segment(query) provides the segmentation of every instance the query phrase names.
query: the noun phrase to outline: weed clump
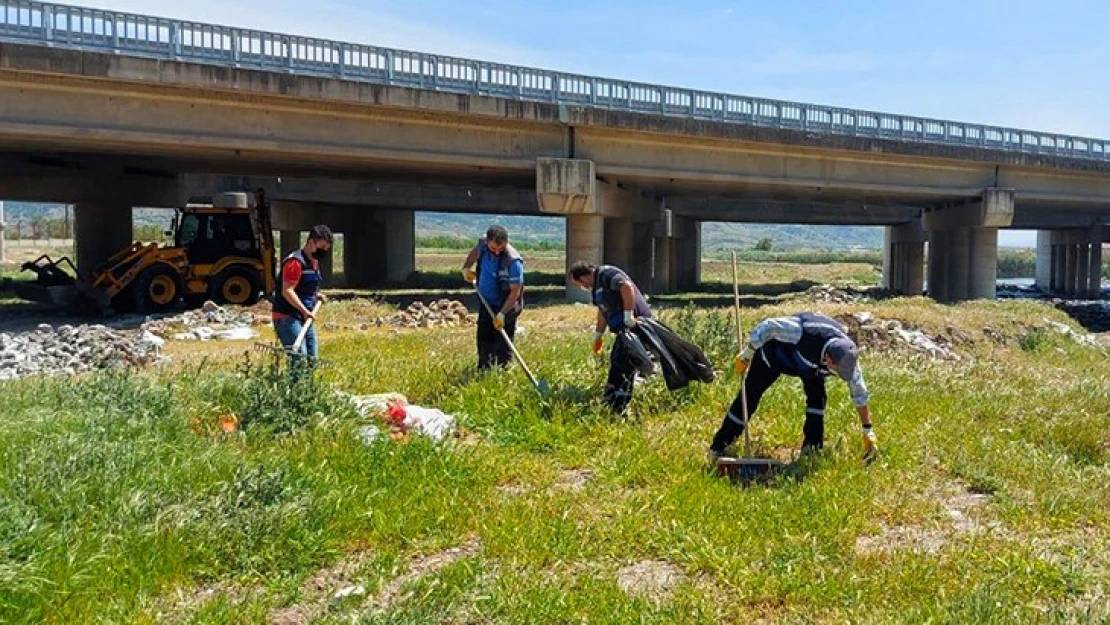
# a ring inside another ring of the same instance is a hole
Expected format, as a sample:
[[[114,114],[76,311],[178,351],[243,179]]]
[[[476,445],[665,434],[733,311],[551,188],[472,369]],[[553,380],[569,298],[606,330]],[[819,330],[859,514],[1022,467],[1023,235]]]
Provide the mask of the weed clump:
[[[261,427],[278,434],[292,433],[307,426],[315,416],[354,416],[354,408],[322,380],[318,368],[306,362],[294,361],[286,366],[276,358],[267,363],[259,364],[247,358],[240,367],[239,376],[243,381],[242,390],[236,399],[240,428]]]

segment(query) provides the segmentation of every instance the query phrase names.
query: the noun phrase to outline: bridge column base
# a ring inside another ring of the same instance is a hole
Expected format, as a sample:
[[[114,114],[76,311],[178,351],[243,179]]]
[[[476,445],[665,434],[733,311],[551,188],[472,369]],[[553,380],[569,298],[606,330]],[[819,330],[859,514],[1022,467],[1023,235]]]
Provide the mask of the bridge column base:
[[[595,265],[603,265],[605,250],[605,217],[595,214],[572,214],[566,216],[566,261],[568,270],[576,262],[581,261]],[[574,301],[589,302],[589,295],[572,285],[568,274],[566,280],[566,291],[568,298]]]
[[[1014,193],[1012,189],[987,188],[977,200],[963,204],[925,212],[924,227],[928,232],[929,246],[928,287],[930,297],[943,302],[953,302],[974,299],[992,299],[996,296],[998,228],[1008,226],[1012,223],[1014,208]]]
[[[347,287],[365,289],[387,282],[399,283],[407,280],[415,269],[415,213],[410,210],[370,209],[352,209],[346,219],[339,222],[344,228],[344,247],[343,251],[344,281]]]
[[[99,265],[115,253],[133,242],[132,205],[117,201],[77,203],[74,209],[76,262],[79,273],[83,276],[87,276]]]
[[[1038,232],[1037,261],[1036,275],[1038,288],[1066,297],[1096,298],[1101,294],[1102,248],[1103,226],[1088,228],[1057,230],[1043,230]]]
[[[882,282],[883,287],[902,295],[919,296],[924,292],[924,262],[926,234],[920,219],[916,219],[908,223],[884,228],[884,246]]]

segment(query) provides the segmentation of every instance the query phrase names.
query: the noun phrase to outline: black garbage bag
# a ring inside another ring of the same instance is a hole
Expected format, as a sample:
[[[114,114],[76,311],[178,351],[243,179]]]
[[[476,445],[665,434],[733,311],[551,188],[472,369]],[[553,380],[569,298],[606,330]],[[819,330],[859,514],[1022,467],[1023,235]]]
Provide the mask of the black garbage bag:
[[[623,329],[616,333],[616,339],[610,354],[610,363],[614,369],[622,371],[636,371],[643,377],[647,377],[652,373],[654,368],[650,354],[638,335],[626,329]]]
[[[668,389],[672,391],[686,387],[691,380],[707,383],[714,381],[715,375],[712,366],[700,348],[684,340],[662,323],[652,318],[641,318],[634,331],[641,339],[645,347],[655,355],[660,364]]]

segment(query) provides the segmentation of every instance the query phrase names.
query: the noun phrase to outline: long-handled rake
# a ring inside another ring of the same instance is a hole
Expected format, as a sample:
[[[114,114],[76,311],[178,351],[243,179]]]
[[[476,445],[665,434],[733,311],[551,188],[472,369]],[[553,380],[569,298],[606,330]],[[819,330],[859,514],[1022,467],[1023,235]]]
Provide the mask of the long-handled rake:
[[[717,473],[746,484],[755,480],[768,478],[786,465],[780,461],[769,458],[755,458],[751,456],[751,445],[749,429],[749,415],[746,392],[746,371],[743,376],[740,390],[744,439],[744,458],[722,457],[717,460]],[[732,251],[731,256],[734,296],[734,308],[738,349],[744,344],[740,303],[736,254]]]
[[[510,350],[512,354],[525,373],[531,383],[542,397],[546,397],[550,392],[550,386],[546,380],[542,379],[537,379],[526,364],[523,358],[515,347],[513,342],[503,328],[498,328],[498,331]],[[477,287],[477,283],[475,281],[475,292],[485,309],[493,320],[496,316],[492,309]]]
[[[291,356],[299,356],[301,348],[307,335],[309,328],[313,325],[315,315],[319,312],[322,302],[317,301],[311,311],[313,316],[306,320],[292,345],[288,347],[283,346],[256,342],[253,347],[254,351]]]

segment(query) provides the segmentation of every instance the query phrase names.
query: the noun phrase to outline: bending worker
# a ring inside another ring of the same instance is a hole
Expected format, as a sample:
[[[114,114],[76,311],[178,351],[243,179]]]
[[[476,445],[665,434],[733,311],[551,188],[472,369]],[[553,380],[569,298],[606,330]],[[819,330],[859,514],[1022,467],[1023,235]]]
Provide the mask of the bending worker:
[[[589,292],[591,301],[598,309],[592,348],[596,355],[601,355],[603,344],[602,338],[606,327],[616,333],[626,328],[631,329],[636,327],[638,318],[651,318],[651,310],[639,289],[625,272],[615,266],[607,265],[597,266],[578,260],[568,272],[572,282],[580,288]],[[605,400],[614,413],[622,414],[631,400],[636,370],[632,365],[619,359],[612,358],[604,394]]]
[[[313,227],[303,248],[291,253],[282,260],[273,299],[272,316],[275,332],[285,349],[291,349],[304,325],[310,320],[315,320],[312,310],[317,301],[322,302],[327,298],[320,291],[322,280],[319,269],[319,262],[327,256],[333,243],[332,231],[325,225],[318,225]],[[318,356],[318,348],[315,323],[309,327],[300,349],[300,355],[315,360]]]
[[[737,358],[736,367],[739,374],[747,373],[738,393],[713,439],[707,456],[713,464],[743,432],[743,398],[741,393],[745,394],[749,417],[754,414],[764,393],[782,374],[801,378],[806,399],[803,452],[822,449],[824,440],[824,420],[827,397],[824,379],[834,373],[847,382],[863,428],[864,458],[869,461],[878,453],[877,438],[872,428],[868,404],[869,394],[857,360],[858,348],[838,322],[823,314],[804,312],[795,315],[764,320],[751,331],[749,343]]]
[[[496,365],[502,367],[508,364],[511,358],[510,346],[500,337],[499,330],[503,329],[511,341],[514,337],[517,319],[523,307],[524,264],[521,256],[508,242],[509,238],[506,229],[498,225],[489,227],[485,238],[481,238],[465,259],[462,270],[464,279],[469,283],[476,283],[477,291],[495,313],[491,316],[484,305],[479,305],[477,330],[478,369],[484,370]],[[477,262],[477,270],[472,269]]]

